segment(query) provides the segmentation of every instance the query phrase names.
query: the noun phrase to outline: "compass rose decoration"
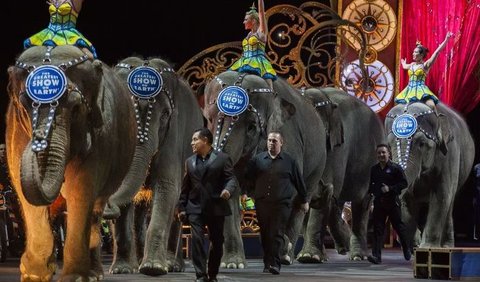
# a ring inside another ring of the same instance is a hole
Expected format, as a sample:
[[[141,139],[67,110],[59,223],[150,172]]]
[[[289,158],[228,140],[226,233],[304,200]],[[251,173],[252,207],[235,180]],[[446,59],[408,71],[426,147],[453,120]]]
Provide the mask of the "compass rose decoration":
[[[389,104],[393,97],[394,89],[394,79],[389,69],[384,64],[377,60],[366,66],[369,78],[366,80],[362,77],[362,73],[359,64],[359,60],[355,60],[343,69],[341,77],[341,84],[343,89],[349,94],[358,98],[363,101],[375,112],[379,112]]]

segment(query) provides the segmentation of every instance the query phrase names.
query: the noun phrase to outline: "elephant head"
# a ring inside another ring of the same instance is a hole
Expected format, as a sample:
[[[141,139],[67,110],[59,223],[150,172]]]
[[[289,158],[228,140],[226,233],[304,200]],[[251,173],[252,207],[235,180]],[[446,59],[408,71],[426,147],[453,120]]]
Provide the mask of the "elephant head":
[[[329,97],[329,93],[336,93],[340,90],[336,88],[327,87],[329,88],[311,88],[306,90],[301,93],[310,99],[324,123],[326,128],[327,138],[327,147],[329,150],[333,150],[333,147],[340,145],[344,143],[344,135],[341,112],[338,108],[338,104],[332,101]]]
[[[418,102],[413,104],[403,105],[398,105],[391,109],[386,117],[385,126],[388,133],[387,140],[392,149],[392,159],[404,168],[409,186],[412,186],[423,175],[438,173],[443,159],[445,159],[448,152],[448,144],[453,139],[449,125],[442,114],[438,115],[429,107],[423,103]],[[439,108],[444,107],[439,104]]]
[[[255,75],[242,74],[232,71],[227,71],[222,73],[208,83],[205,88],[203,113],[208,122],[208,126],[214,135],[214,148],[228,152],[234,162],[249,159],[259,149],[263,150],[266,145],[266,131],[281,129],[286,120],[296,113],[296,108],[292,102],[283,95],[279,95],[271,89],[265,80]],[[222,91],[232,86],[239,87],[245,91],[248,96],[248,103],[244,112],[232,116],[220,111],[218,98]],[[274,85],[283,89],[280,91],[295,91],[285,82],[279,79]]]
[[[78,48],[70,46],[61,46],[53,49],[41,46],[27,49],[18,58],[15,66],[9,68],[9,83],[10,107],[16,111],[15,120],[11,121],[14,127],[20,130],[24,136],[26,145],[23,149],[21,160],[12,160],[17,162],[21,161],[20,168],[20,176],[23,192],[27,200],[33,205],[46,205],[52,203],[58,196],[63,182],[67,162],[73,158],[80,162],[90,153],[94,137],[93,131],[104,123],[101,111],[102,94],[105,90],[105,86],[113,82],[102,73],[110,70],[103,68],[101,61],[92,61]],[[63,84],[63,89],[56,87]],[[53,97],[50,93],[57,93]]]
[[[153,158],[162,147],[167,139],[177,138],[174,134],[181,129],[175,128],[178,122],[180,109],[196,102],[192,101],[187,102],[187,98],[194,99],[188,84],[178,76],[170,65],[164,60],[157,58],[153,58],[145,60],[139,57],[130,57],[120,61],[115,67],[115,71],[130,91],[135,111],[138,132],[137,137],[137,145],[135,150],[134,159],[128,173],[117,192],[109,198],[109,203],[103,214],[108,218],[114,218],[120,215],[120,207],[129,203],[145,181]],[[134,80],[142,78],[142,71],[149,70],[158,84],[158,91],[148,92],[143,93],[136,90]],[[197,115],[192,108],[190,124],[197,124]]]

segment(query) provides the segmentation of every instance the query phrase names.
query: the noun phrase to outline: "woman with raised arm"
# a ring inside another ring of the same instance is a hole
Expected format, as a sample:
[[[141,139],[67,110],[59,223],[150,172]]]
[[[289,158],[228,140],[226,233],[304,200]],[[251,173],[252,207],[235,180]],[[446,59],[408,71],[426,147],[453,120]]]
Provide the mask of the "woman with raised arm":
[[[49,4],[50,22],[47,28],[35,34],[24,41],[24,49],[34,46],[43,46],[73,45],[78,47],[91,58],[98,58],[94,47],[76,28],[76,22],[84,0],[51,0],[46,3]]]
[[[396,96],[395,101],[396,103],[407,104],[412,102],[421,101],[425,103],[434,110],[436,110],[435,106],[439,101],[435,95],[425,84],[426,75],[437,58],[441,50],[445,49],[448,39],[452,37],[452,32],[448,32],[443,42],[438,47],[433,54],[428,60],[424,61],[429,50],[418,42],[413,52],[413,62],[407,65],[405,57],[401,60],[402,68],[408,70],[409,81],[407,87]]]
[[[258,13],[253,4],[251,8],[246,14],[243,22],[246,30],[250,30],[246,38],[242,42],[243,54],[229,69],[243,73],[248,73],[258,75],[265,79],[273,90],[273,81],[277,78],[276,73],[271,64],[266,56],[265,49],[268,37],[268,29],[266,20],[263,0],[258,0]]]

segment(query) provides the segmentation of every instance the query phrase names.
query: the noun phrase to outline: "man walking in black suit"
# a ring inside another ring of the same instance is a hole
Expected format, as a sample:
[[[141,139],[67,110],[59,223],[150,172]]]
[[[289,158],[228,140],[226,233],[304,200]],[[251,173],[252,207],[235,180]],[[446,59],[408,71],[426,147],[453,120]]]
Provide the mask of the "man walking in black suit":
[[[402,190],[408,187],[407,181],[403,170],[398,164],[394,163],[390,160],[390,151],[388,145],[384,144],[378,144],[376,150],[377,154],[378,164],[374,165],[371,170],[369,193],[374,197],[373,222],[374,228],[374,233],[372,245],[372,255],[367,258],[372,263],[377,264],[381,264],[381,250],[384,243],[384,236],[386,219],[388,216],[392,225],[399,237],[402,247],[404,257],[407,261],[411,259],[410,247],[406,235],[406,228],[401,219],[401,208],[399,196]]]
[[[233,163],[229,156],[221,152],[215,152],[212,147],[213,138],[211,132],[205,127],[194,132],[191,143],[194,154],[186,160],[186,169],[179,202],[179,218],[183,221],[188,217],[192,234],[192,261],[196,272],[197,282],[215,282],[219,269],[221,258],[223,254],[223,246],[224,238],[223,233],[225,216],[232,214],[227,200],[237,187],[237,182],[233,173]],[[208,259],[208,273],[207,270],[207,256],[204,246],[204,226],[207,226],[211,246]]]
[[[268,134],[267,143],[268,150],[253,157],[249,162],[247,166],[246,179],[249,185],[248,190],[252,190],[252,185],[254,188],[254,194],[257,218],[260,228],[261,239],[264,255],[263,259],[264,263],[264,272],[269,272],[273,274],[279,274],[281,266],[280,259],[280,252],[284,248],[285,242],[284,238],[286,228],[292,209],[293,198],[296,194],[301,209],[306,213],[309,208],[304,180],[297,162],[289,155],[282,151],[283,141],[283,137],[280,132],[273,131]],[[246,197],[245,193],[242,198]]]

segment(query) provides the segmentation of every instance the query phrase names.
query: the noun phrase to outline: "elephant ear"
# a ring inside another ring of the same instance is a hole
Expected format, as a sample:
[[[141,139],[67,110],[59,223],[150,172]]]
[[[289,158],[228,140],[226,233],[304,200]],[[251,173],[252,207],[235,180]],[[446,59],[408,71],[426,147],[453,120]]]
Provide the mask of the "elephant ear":
[[[442,114],[441,113],[438,117],[438,125],[437,132],[438,144],[439,148],[442,153],[442,154],[446,155],[448,151],[448,143],[453,140],[453,136],[451,133],[450,125],[446,116]]]
[[[329,128],[328,137],[328,141],[330,150],[333,150],[334,147],[342,145],[344,142],[344,130],[340,111],[338,108],[338,104],[332,102],[331,107],[331,113],[328,120],[328,130]]]
[[[94,128],[98,128],[102,127],[104,122],[102,113],[104,110],[104,103],[105,91],[109,91],[106,89],[112,86],[107,85],[112,83],[106,76],[104,69],[103,63],[98,60],[94,60],[93,64],[96,75],[102,77],[98,90],[96,97],[92,97],[91,116],[92,125]]]
[[[296,108],[293,104],[283,99],[280,100],[280,105],[282,112],[282,120],[285,121],[291,118],[296,112]]]
[[[277,96],[273,102],[273,108],[271,113],[266,120],[268,120],[267,125],[268,125],[267,132],[273,130],[277,130],[283,126],[285,122],[289,120],[296,112],[296,107],[291,103],[284,99]]]

